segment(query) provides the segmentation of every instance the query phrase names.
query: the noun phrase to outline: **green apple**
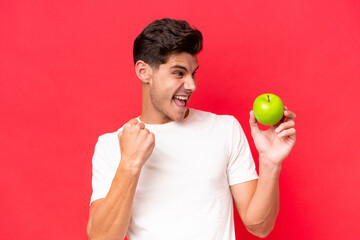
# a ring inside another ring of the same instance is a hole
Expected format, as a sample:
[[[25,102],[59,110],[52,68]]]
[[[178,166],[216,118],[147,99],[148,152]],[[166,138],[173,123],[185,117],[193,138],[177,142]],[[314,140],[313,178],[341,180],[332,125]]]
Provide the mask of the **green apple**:
[[[282,101],[279,97],[275,95],[270,93],[266,93],[259,96],[255,99],[253,106],[253,110],[255,117],[257,121],[264,125],[271,126],[276,124],[282,119],[284,111],[284,106]]]

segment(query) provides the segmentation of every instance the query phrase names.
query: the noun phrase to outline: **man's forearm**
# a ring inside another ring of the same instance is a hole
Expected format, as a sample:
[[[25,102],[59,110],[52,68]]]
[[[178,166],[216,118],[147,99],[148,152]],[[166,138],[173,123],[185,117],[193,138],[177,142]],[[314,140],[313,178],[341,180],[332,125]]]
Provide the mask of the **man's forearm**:
[[[281,167],[267,162],[264,158],[260,157],[259,160],[260,167],[259,168],[259,177],[257,185],[256,190],[251,200],[248,208],[246,214],[246,226],[250,232],[259,234],[264,237],[270,233],[273,228],[278,214],[279,208],[279,178]]]
[[[90,239],[119,239],[123,240],[126,234],[128,228],[131,215],[133,200],[136,188],[140,174],[140,170],[131,170],[127,169],[120,164],[112,183],[111,187],[107,195],[92,211],[89,219],[88,228],[88,234]]]

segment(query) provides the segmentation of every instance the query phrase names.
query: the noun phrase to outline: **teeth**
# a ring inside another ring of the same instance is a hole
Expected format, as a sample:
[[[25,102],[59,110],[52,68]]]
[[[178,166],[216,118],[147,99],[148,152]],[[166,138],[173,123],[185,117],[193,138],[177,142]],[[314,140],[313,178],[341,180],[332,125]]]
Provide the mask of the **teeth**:
[[[188,97],[178,96],[174,96],[174,98],[176,98],[180,100],[188,100]]]

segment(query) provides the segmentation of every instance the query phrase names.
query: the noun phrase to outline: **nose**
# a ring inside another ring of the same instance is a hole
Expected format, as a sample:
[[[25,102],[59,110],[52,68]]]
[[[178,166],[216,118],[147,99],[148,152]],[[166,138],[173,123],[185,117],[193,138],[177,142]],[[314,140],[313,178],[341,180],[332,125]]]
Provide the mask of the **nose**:
[[[191,76],[186,77],[185,81],[184,82],[184,86],[185,90],[192,92],[194,92],[196,89],[196,79],[195,77],[191,75]]]

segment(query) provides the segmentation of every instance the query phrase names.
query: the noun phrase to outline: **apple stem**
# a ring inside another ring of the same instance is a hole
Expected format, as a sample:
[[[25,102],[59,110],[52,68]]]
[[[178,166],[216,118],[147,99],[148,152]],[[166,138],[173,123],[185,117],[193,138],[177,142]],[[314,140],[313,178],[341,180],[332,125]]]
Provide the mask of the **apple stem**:
[[[268,97],[268,102],[270,102],[269,95],[267,95]]]

